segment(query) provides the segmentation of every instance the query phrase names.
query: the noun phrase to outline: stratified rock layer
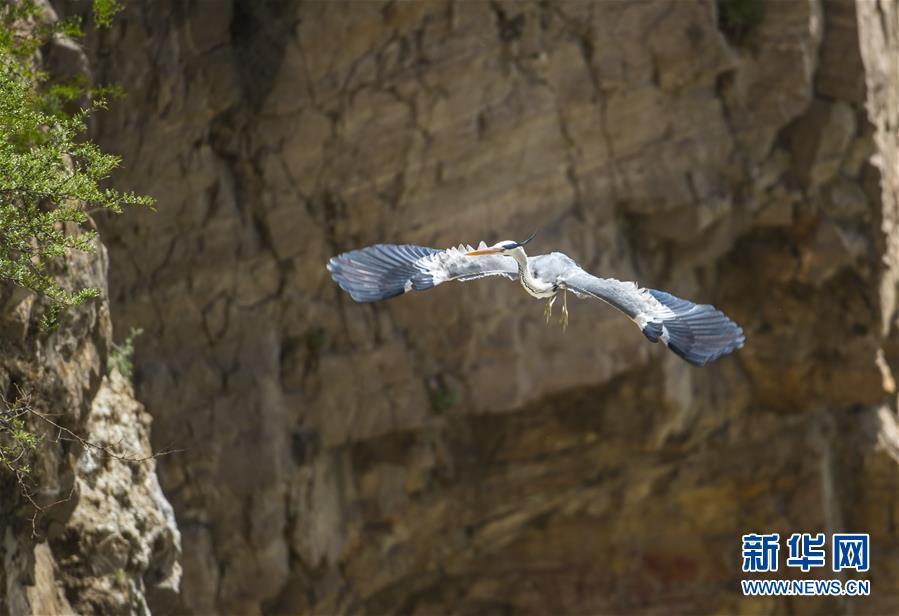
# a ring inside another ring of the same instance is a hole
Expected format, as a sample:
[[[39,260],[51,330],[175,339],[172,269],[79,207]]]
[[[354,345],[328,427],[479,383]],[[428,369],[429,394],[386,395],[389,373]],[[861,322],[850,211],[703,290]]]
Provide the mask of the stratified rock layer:
[[[512,608],[537,613],[803,611],[849,610],[838,599],[742,599],[739,537],[747,531],[871,533],[873,597],[852,600],[852,610],[884,613],[899,610],[897,433],[894,384],[897,215],[897,12],[895,2],[766,1],[762,23],[743,32],[719,17],[715,2],[600,2],[264,3],[236,1],[131,3],[123,23],[102,36],[94,55],[101,80],[121,82],[130,97],[102,117],[97,136],[129,162],[120,184],[157,196],[159,211],[102,222],[112,257],[111,291],[118,330],[143,327],[137,355],[138,394],[154,417],[154,442],[188,449],[160,462],[162,487],[173,503],[185,544],[182,611],[463,613]],[[437,246],[524,237],[536,228],[532,251],[564,250],[590,270],[717,304],[746,328],[746,349],[700,371],[646,341],[622,316],[594,302],[575,302],[568,333],[542,325],[542,307],[513,284],[496,280],[450,285],[377,305],[355,305],[331,283],[323,264],[335,253],[379,241]]]

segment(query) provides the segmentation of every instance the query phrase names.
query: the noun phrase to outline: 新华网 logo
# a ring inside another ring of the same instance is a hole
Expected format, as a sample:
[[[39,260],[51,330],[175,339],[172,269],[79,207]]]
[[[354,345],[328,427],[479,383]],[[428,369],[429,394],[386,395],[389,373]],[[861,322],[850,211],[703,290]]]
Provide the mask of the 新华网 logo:
[[[858,533],[836,533],[831,536],[829,552],[825,533],[793,533],[786,540],[786,566],[806,573],[819,569],[824,570],[829,556],[832,573],[839,573],[844,571],[867,572],[870,567],[870,539],[868,534]],[[870,594],[870,580],[808,579],[795,579],[755,580],[743,579],[741,583],[744,595],[751,596],[790,595],[801,596],[831,595],[836,596],[865,596]],[[778,572],[781,542],[779,533],[751,533],[742,535],[742,572],[747,573],[767,573]]]

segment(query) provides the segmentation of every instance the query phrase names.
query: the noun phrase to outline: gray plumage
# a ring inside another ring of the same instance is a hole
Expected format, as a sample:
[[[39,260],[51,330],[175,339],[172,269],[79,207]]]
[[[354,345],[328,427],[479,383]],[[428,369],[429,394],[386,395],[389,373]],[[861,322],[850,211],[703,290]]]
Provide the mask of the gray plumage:
[[[548,321],[557,294],[563,294],[563,325],[567,325],[567,290],[580,297],[597,298],[620,310],[639,326],[644,335],[652,342],[660,341],[688,363],[700,366],[741,348],[745,341],[742,329],[712,305],[698,305],[658,290],[639,288],[635,283],[596,277],[583,270],[569,256],[556,252],[529,258],[522,247],[525,242],[502,241],[489,248],[483,241],[476,252],[470,245],[442,250],[418,246],[380,244],[342,254],[330,259],[327,268],[335,282],[357,302],[371,302],[391,298],[412,290],[425,290],[449,280],[466,281],[489,276],[502,276],[519,281],[531,296],[548,299],[545,313]]]

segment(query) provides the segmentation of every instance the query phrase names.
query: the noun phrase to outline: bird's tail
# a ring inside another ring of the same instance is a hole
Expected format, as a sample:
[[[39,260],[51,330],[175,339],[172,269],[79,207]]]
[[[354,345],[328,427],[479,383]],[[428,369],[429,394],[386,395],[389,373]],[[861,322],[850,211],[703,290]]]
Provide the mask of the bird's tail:
[[[643,329],[644,335],[653,342],[661,341],[677,355],[692,364],[700,366],[732,352],[742,347],[745,340],[743,330],[723,313],[710,305],[698,305],[665,292],[652,289],[647,291],[658,301],[672,312],[673,316],[662,317],[646,323]]]

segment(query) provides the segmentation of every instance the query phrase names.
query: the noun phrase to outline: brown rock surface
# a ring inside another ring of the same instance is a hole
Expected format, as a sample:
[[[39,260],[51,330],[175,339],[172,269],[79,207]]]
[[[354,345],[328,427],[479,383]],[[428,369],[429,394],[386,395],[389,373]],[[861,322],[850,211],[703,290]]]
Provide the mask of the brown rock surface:
[[[154,459],[132,463],[112,458],[106,453],[112,450],[132,459],[151,455],[149,440],[150,417],[133,396],[131,385],[116,372],[104,376],[111,330],[107,303],[99,301],[72,311],[52,333],[39,330],[40,302],[8,287],[3,288],[3,328],[0,385],[4,400],[12,403],[18,398],[62,428],[56,429],[32,417],[29,427],[42,436],[24,490],[6,470],[0,477],[3,499],[0,508],[0,583],[0,613],[7,614],[147,614],[152,607],[170,607],[178,593],[180,540],[172,510],[157,482]],[[68,263],[68,280],[79,286],[105,286],[106,254],[101,245],[97,256],[75,256]],[[73,434],[93,445],[83,446]]]
[[[135,399],[132,387],[118,372],[108,373],[107,362],[113,335],[107,300],[90,301],[65,313],[54,331],[38,327],[45,308],[41,300],[5,282],[0,287],[0,410],[27,407],[55,423],[53,427],[33,414],[25,415],[28,429],[41,437],[22,483],[3,465],[0,475],[0,614],[148,614],[152,608],[171,608],[178,593],[180,541],[172,510],[161,490],[155,472],[155,461],[128,462],[106,455],[112,450],[132,459],[150,457],[149,432],[151,417]],[[74,289],[90,287],[106,290],[108,260],[105,248],[98,243],[96,254],[73,253],[61,269],[63,283]],[[53,70],[85,66],[86,56],[74,42],[60,37],[43,48],[43,59],[54,58]]]
[[[111,254],[111,296],[117,329],[145,328],[136,353],[138,395],[154,418],[153,443],[187,448],[186,454],[160,460],[161,485],[173,504],[185,545],[182,610],[195,612],[431,613],[515,610],[540,613],[650,612],[896,612],[899,608],[899,442],[895,401],[897,248],[899,87],[899,17],[893,0],[767,2],[763,22],[745,37],[721,31],[715,2],[195,2],[130,3],[123,21],[96,44],[93,61],[100,81],[120,81],[130,97],[99,119],[97,138],[128,161],[118,183],[156,196],[160,210],[100,222]],[[542,325],[542,306],[501,280],[452,285],[374,306],[355,305],[330,282],[323,263],[340,251],[380,241],[438,246],[524,236],[539,227],[533,250],[563,249],[589,269],[717,304],[746,328],[746,349],[701,371],[650,345],[619,315],[596,303],[575,303],[568,333]],[[869,531],[874,547],[870,599],[743,599],[739,593],[740,534],[751,531],[830,532]]]

